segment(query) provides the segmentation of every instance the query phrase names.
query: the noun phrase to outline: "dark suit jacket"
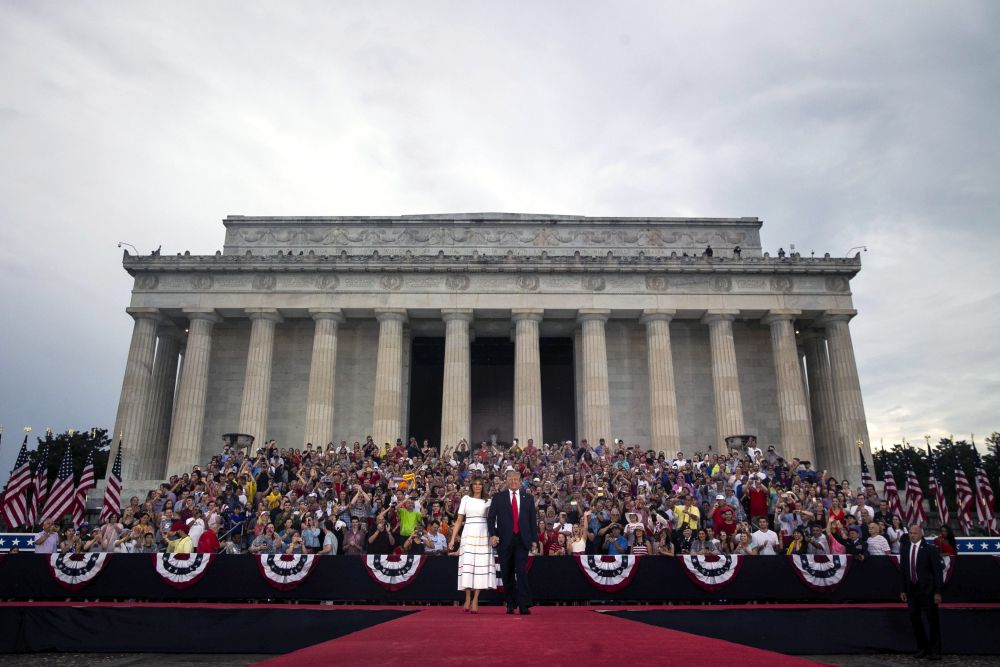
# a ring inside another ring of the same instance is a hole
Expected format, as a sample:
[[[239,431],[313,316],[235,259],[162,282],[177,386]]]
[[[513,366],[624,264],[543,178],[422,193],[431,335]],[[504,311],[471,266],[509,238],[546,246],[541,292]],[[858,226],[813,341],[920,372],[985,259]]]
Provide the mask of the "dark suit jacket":
[[[509,490],[505,488],[492,496],[487,519],[487,527],[490,536],[498,536],[500,540],[498,550],[503,551],[513,544],[515,536],[513,532],[513,516]],[[519,532],[518,536],[524,547],[530,550],[532,543],[537,541],[537,511],[533,496],[522,490],[518,490],[519,506],[518,520]]]
[[[910,551],[914,546],[908,542],[901,545],[900,554],[900,566],[902,590],[909,595],[915,593],[927,595],[932,595],[940,592],[943,585],[942,561],[937,549],[926,540],[921,540],[918,549],[916,568],[917,582],[911,581],[910,564]]]

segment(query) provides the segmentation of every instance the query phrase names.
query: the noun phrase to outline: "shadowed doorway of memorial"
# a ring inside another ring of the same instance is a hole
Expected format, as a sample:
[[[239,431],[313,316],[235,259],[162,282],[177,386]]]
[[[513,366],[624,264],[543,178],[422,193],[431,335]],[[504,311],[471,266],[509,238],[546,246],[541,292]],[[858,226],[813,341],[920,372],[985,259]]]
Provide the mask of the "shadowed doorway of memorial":
[[[478,338],[470,344],[471,370],[471,408],[470,443],[473,448],[494,438],[498,443],[508,445],[513,437],[525,437],[513,433],[514,343],[507,338]],[[540,338],[540,355],[544,442],[575,438],[575,395],[573,353],[573,340],[569,338]],[[443,338],[414,337],[412,344],[408,434],[420,440],[427,439],[432,443],[439,443],[441,434],[441,408],[445,343]]]

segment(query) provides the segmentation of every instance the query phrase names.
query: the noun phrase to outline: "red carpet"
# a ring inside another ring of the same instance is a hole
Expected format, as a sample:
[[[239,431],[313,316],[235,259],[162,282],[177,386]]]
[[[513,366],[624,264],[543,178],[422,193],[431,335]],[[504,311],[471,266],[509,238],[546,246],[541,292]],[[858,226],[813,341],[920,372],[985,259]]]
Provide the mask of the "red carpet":
[[[310,647],[261,663],[270,667],[327,665],[332,664],[395,665],[404,664],[500,666],[511,667],[518,664],[577,665],[601,664],[616,667],[639,665],[724,665],[728,667],[791,667],[819,664],[807,660],[617,618],[598,612],[599,607],[535,607],[529,617],[507,616],[502,607],[483,608],[478,615],[466,614],[458,607],[428,607],[408,616]]]

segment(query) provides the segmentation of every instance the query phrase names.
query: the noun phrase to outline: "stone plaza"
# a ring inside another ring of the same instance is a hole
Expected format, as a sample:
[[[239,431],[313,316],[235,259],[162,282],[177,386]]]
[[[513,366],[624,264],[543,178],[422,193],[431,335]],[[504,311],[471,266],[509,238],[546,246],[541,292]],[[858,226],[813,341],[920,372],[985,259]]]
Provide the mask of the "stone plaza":
[[[860,479],[857,440],[872,459],[849,322],[855,314],[849,281],[861,270],[860,259],[764,253],[758,218],[644,218],[475,213],[378,217],[227,217],[224,248],[213,255],[124,255],[124,268],[135,279],[129,312],[134,324],[114,432],[122,434],[124,484],[134,490],[204,463],[219,450],[222,433],[241,432],[288,447],[362,441],[370,434],[380,444],[414,436],[451,451],[462,438],[474,445],[482,441],[620,440],[664,452],[725,451],[726,436],[753,434],[788,458],[798,457],[855,483]]]

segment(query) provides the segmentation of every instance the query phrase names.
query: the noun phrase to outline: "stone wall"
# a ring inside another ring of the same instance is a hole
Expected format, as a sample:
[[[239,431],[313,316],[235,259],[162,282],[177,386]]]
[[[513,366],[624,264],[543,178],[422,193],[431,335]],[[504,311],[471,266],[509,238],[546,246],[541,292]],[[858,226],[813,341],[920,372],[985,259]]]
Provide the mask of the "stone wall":
[[[226,319],[215,326],[213,331],[204,424],[201,443],[201,465],[205,464],[211,456],[221,451],[222,443],[221,434],[238,430],[251,327],[250,321],[246,319]]]
[[[277,326],[275,334],[268,430],[282,445],[302,447],[306,421],[306,409],[314,330],[314,322],[310,319],[291,319]]]
[[[775,444],[780,453],[780,426],[776,401],[777,389],[774,361],[769,328],[757,322],[735,322],[734,327],[734,338],[742,399],[745,425],[748,433],[757,435],[761,444]]]
[[[708,444],[712,444],[715,451],[717,439],[714,414],[714,400],[708,327],[697,322],[674,320],[670,325],[678,407],[679,435],[685,454],[690,457],[695,450],[707,451]]]
[[[623,439],[626,444],[639,444],[645,447],[649,442],[649,409],[648,364],[645,329],[643,325],[631,320],[610,320],[605,324],[608,364],[609,388],[611,404],[611,437]]]

